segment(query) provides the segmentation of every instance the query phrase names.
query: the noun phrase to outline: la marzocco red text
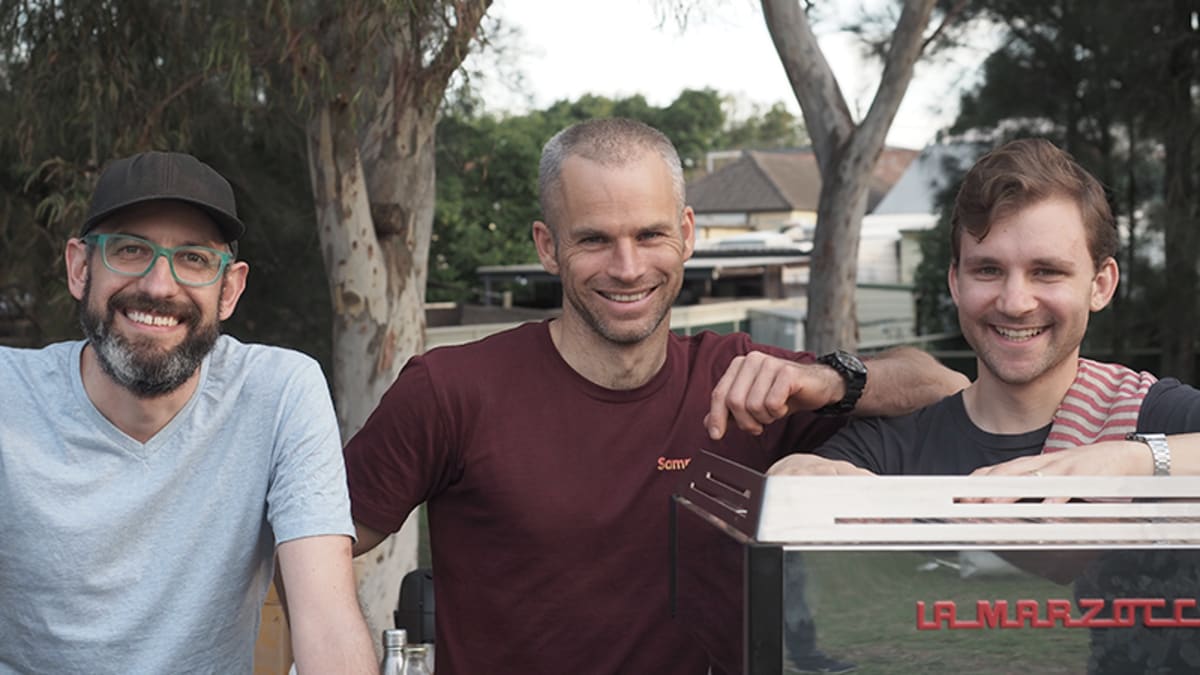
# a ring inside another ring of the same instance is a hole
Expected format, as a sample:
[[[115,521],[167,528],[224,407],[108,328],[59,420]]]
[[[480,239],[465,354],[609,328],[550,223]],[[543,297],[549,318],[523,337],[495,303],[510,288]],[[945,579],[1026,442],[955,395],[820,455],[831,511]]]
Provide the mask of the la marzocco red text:
[[[960,617],[956,601],[935,601],[929,613],[925,601],[916,601],[917,630],[967,629],[1074,628],[1131,628],[1139,623],[1149,628],[1200,628],[1200,618],[1184,617],[1186,610],[1197,610],[1197,598],[1182,598],[1171,601],[1161,598],[1120,598],[1108,604],[1104,599],[1082,598],[1077,602],[1082,613],[1079,617],[1072,617],[1072,601],[1064,599],[1047,599],[1044,604],[1037,600],[1016,600],[1012,616],[1009,612],[1010,603],[1006,600],[978,600],[975,604],[975,616],[973,620]],[[1106,606],[1111,609],[1110,615],[1101,616]]]

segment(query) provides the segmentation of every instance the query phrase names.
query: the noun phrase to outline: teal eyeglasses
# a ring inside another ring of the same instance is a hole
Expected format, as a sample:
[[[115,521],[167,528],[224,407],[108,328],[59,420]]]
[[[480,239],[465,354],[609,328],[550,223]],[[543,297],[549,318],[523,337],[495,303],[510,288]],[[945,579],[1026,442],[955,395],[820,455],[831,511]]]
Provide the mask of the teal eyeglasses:
[[[185,286],[200,287],[210,285],[216,282],[233,258],[231,253],[202,246],[190,245],[168,248],[137,236],[119,233],[88,234],[83,239],[86,243],[99,247],[104,267],[117,274],[134,277],[142,277],[149,273],[160,255],[168,260],[172,275],[177,282]]]

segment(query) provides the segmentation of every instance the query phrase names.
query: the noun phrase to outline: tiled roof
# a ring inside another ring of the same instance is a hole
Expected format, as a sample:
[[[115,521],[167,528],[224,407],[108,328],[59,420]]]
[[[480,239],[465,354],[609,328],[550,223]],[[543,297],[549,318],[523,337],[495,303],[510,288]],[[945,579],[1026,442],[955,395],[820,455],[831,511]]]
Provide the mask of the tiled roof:
[[[709,174],[693,181],[687,187],[687,201],[697,213],[743,213],[789,211],[816,211],[821,183],[814,154],[808,149],[770,151],[744,151],[741,157]],[[881,155],[871,182],[868,211],[876,205],[903,173],[918,151],[898,148],[886,148]]]

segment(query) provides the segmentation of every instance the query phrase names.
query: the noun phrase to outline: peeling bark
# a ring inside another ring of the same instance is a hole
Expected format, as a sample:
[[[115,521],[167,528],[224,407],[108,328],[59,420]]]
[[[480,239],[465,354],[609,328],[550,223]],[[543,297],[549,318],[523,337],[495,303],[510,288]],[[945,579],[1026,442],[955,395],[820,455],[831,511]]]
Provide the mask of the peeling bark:
[[[334,39],[323,45],[331,77],[343,89],[313,103],[307,127],[308,157],[321,249],[326,266],[333,309],[333,361],[332,388],[343,440],[357,433],[407,360],[424,349],[424,299],[435,204],[435,131],[437,111],[450,77],[465,55],[491,0],[478,0],[412,9],[402,24],[394,26],[380,55],[386,68],[383,91],[347,94],[348,83],[360,82],[359,64],[366,58],[360,45],[341,45]],[[360,601],[373,634],[390,627],[402,576],[416,566],[417,533],[416,518],[411,516],[402,529],[369,554],[354,561]],[[422,30],[428,18],[418,12],[451,10],[455,21],[428,65],[422,67]],[[361,134],[350,103],[357,95],[376,96]]]

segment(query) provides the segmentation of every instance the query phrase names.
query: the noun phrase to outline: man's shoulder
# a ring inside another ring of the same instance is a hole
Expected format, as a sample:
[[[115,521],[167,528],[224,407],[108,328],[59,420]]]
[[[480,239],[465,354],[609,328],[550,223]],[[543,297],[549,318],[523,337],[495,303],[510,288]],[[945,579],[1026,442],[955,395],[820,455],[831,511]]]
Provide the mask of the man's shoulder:
[[[935,420],[948,417],[967,418],[963,397],[963,392],[959,391],[949,395],[933,403],[918,409],[910,414],[900,417],[910,417],[923,420]]]
[[[1143,400],[1138,412],[1137,429],[1142,432],[1182,433],[1200,431],[1200,390],[1175,378],[1163,378],[1154,383]]]
[[[308,355],[292,348],[258,343],[245,343],[230,335],[220,335],[211,353],[214,359],[243,362],[248,365],[260,364],[266,366],[273,366],[290,363],[297,364],[316,364],[315,359]]]
[[[709,330],[704,330],[694,334],[686,335],[673,332],[670,333],[671,340],[677,344],[682,344],[697,348],[716,349],[740,349],[744,350],[753,343],[748,334],[741,332],[719,333]]]
[[[325,379],[319,363],[311,356],[290,348],[256,343],[244,343],[232,336],[221,335],[209,355],[209,379],[218,386],[231,387],[238,381],[255,386],[274,387],[285,381]]]
[[[735,332],[720,334],[707,330],[688,336],[671,333],[672,345],[697,354],[725,355],[730,358],[757,351],[792,360],[812,360],[812,355],[807,352],[795,351],[780,347],[756,342],[745,332]]]
[[[548,331],[546,322],[527,322],[467,343],[434,347],[414,359],[427,365],[448,366],[458,363],[471,364],[472,368],[477,369],[489,363],[495,363],[502,358],[506,360],[514,357],[541,351],[550,344]]]
[[[960,392],[905,415],[889,417],[865,417],[855,418],[817,451],[819,455],[834,459],[841,459],[883,475],[898,475],[927,472],[929,467],[922,468],[922,459],[934,461],[963,442],[966,435],[961,422],[966,418]]]
[[[0,347],[0,364],[5,364],[0,370],[0,374],[15,374],[19,371],[31,370],[54,369],[60,368],[62,363],[83,344],[81,340],[52,343],[43,347],[32,348]]]
[[[60,355],[64,352],[72,350],[82,344],[83,340],[71,340],[51,343],[40,347],[20,347],[0,346],[0,357],[10,359],[32,359],[43,358],[48,355]]]
[[[239,442],[251,447],[255,442],[270,442],[282,427],[272,421],[284,419],[295,429],[328,428],[336,429],[336,421],[330,401],[329,385],[318,362],[304,353],[288,348],[264,344],[244,343],[230,336],[221,336],[206,359],[200,386],[190,403],[189,421],[203,425],[219,419],[228,430],[238,430]]]
[[[956,392],[936,402],[902,415],[855,418],[850,424],[867,424],[903,432],[910,435],[943,431],[947,433],[959,433],[958,424],[964,421],[971,423],[965,411],[961,392]]]
[[[1150,387],[1147,397],[1160,397],[1166,395],[1176,395],[1191,396],[1200,395],[1200,391],[1189,385],[1182,382],[1176,378],[1170,377],[1165,377],[1154,382]]]

